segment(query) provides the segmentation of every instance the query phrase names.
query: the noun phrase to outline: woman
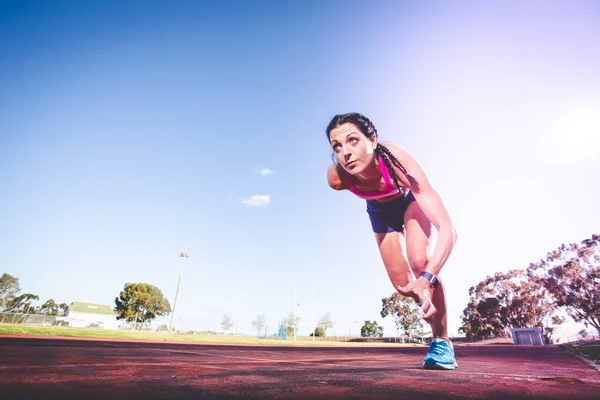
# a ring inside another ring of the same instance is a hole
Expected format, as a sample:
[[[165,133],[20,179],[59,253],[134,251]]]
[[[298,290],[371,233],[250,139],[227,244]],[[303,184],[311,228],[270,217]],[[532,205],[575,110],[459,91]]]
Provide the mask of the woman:
[[[415,299],[420,305],[425,319],[431,326],[433,338],[422,367],[430,369],[453,369],[457,367],[453,347],[448,337],[446,307],[444,287],[438,276],[456,241],[457,236],[450,217],[440,196],[430,183],[423,169],[407,151],[390,142],[379,143],[376,129],[369,119],[358,113],[336,115],[327,127],[327,135],[337,162],[328,168],[328,183],[335,190],[348,190],[367,201],[367,210],[384,265],[395,289],[401,294]],[[438,236],[432,254],[428,254],[432,224],[437,228]],[[404,256],[402,245],[405,246],[407,257]]]

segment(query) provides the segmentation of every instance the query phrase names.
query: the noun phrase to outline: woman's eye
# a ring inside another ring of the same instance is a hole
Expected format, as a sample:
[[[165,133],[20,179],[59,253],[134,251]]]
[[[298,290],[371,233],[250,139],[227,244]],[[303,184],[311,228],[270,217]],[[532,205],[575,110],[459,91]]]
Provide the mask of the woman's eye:
[[[351,144],[354,144],[358,142],[358,139],[356,138],[350,138],[349,140]]]
[[[333,145],[333,150],[336,152],[338,152],[341,147],[341,145],[337,144],[334,146]]]

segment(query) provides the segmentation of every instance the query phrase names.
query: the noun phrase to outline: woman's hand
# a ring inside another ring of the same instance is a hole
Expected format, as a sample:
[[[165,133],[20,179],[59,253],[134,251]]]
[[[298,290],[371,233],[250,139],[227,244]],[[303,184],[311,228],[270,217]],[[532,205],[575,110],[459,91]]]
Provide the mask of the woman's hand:
[[[405,286],[398,286],[397,289],[399,293],[405,296],[413,298],[416,301],[421,304],[421,310],[423,314],[423,319],[429,322],[437,311],[431,300],[431,292],[430,294],[431,285],[430,281],[423,277],[419,277],[418,279],[414,280]]]

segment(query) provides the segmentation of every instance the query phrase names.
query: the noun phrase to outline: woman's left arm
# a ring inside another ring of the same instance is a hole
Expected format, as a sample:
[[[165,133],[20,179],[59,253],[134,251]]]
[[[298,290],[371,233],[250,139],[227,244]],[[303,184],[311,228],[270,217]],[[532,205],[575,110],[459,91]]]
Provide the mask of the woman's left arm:
[[[398,169],[396,169],[398,176],[408,188],[410,188],[418,204],[425,215],[438,231],[438,238],[432,255],[425,268],[425,271],[437,276],[448,258],[454,246],[457,239],[457,234],[449,214],[439,194],[430,182],[424,170],[413,156],[401,147],[390,143],[385,144],[402,164],[410,175],[415,178],[418,186],[410,183],[406,175]]]

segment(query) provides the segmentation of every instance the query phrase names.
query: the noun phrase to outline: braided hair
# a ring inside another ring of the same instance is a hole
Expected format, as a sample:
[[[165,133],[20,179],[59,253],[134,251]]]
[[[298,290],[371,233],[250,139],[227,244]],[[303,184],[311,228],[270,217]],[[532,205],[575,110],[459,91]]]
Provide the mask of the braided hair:
[[[331,120],[326,130],[328,139],[332,130],[341,125],[347,123],[353,123],[366,137],[370,139],[374,136],[377,136],[377,131],[373,123],[365,116],[358,113],[349,113],[345,114],[337,115]],[[414,190],[418,191],[419,185],[415,178],[409,174],[407,170],[392,152],[386,147],[380,143],[377,143],[375,150],[375,154],[381,157],[387,168],[397,188],[402,190],[395,168],[392,167],[395,166],[406,176]]]

